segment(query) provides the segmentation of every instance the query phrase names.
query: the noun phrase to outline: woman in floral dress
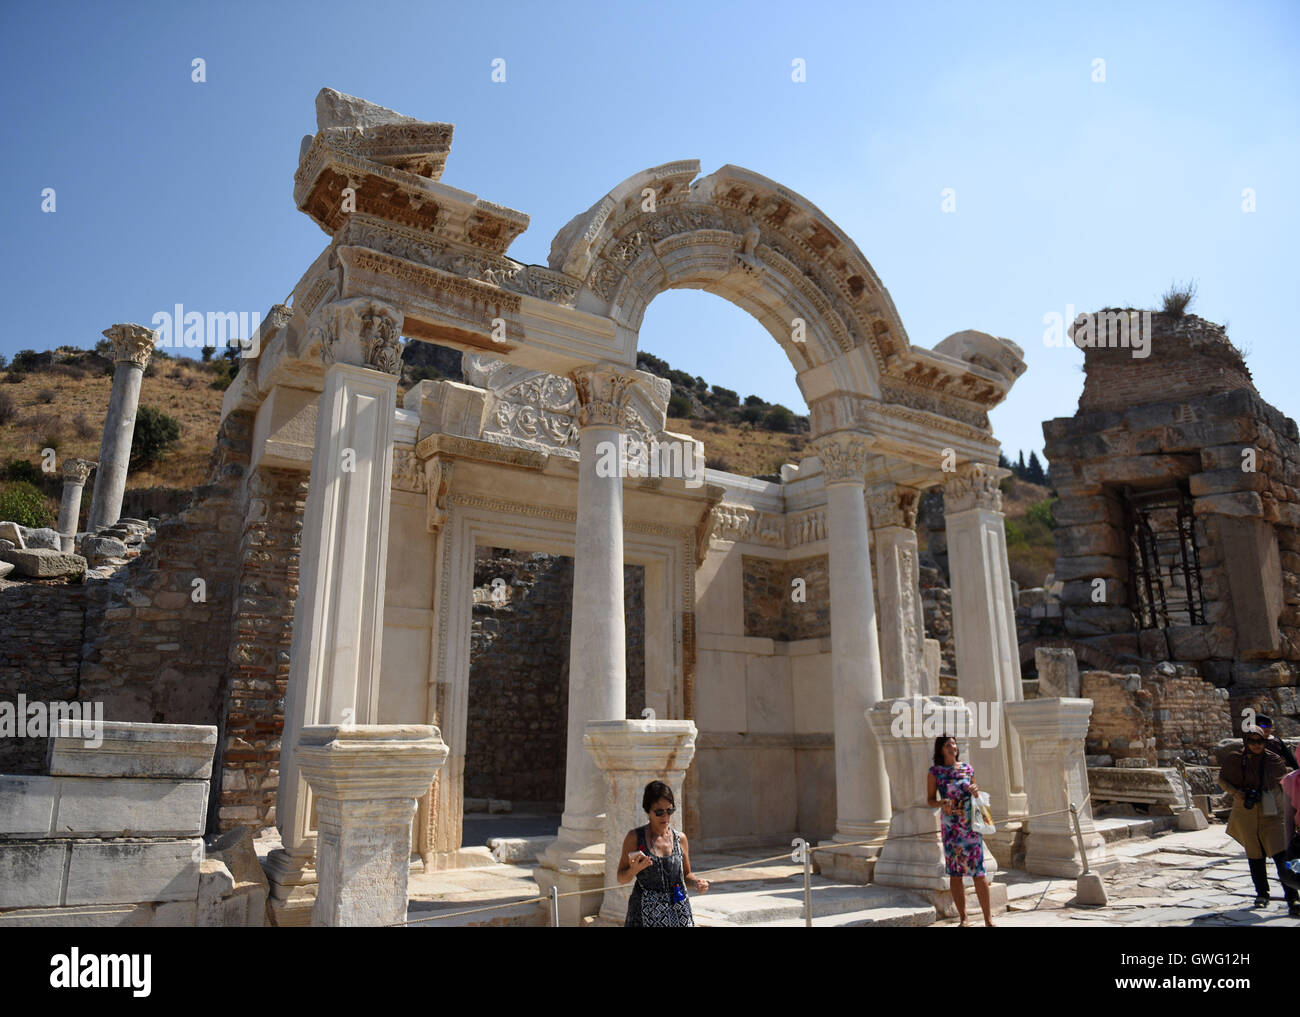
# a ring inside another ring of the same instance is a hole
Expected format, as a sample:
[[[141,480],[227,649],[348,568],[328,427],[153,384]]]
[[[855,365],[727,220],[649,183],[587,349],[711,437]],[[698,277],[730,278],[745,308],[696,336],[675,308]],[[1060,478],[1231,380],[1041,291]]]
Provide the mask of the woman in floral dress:
[[[950,736],[941,736],[935,740],[934,763],[928,773],[928,806],[943,808],[942,838],[951,893],[963,928],[968,925],[963,877],[972,876],[986,926],[992,927],[989,889],[984,867],[982,837],[972,829],[969,817],[970,798],[979,791],[970,765],[960,761],[956,739]]]

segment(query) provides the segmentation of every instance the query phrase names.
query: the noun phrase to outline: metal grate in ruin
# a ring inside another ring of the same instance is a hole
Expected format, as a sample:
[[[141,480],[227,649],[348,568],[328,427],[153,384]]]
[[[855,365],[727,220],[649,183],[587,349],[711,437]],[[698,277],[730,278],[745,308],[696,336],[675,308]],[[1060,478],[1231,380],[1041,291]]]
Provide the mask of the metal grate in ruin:
[[[1205,608],[1192,502],[1188,493],[1176,487],[1141,492],[1126,487],[1123,492],[1127,518],[1130,565],[1130,606],[1140,629],[1164,629],[1172,626],[1205,624]]]

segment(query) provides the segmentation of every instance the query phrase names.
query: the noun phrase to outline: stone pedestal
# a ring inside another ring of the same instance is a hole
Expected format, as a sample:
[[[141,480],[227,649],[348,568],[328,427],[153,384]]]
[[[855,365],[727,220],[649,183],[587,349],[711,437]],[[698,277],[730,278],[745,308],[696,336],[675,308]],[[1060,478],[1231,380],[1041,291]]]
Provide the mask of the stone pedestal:
[[[605,777],[605,885],[612,886],[615,882],[624,839],[628,832],[648,822],[641,803],[645,787],[652,780],[662,780],[673,788],[677,808],[672,825],[680,831],[680,820],[683,815],[685,775],[695,751],[696,727],[690,720],[623,721],[595,721],[587,723],[584,742],[596,765]],[[600,924],[622,926],[626,920],[627,906],[632,888],[632,883],[605,891],[599,911]],[[563,925],[564,908],[561,900]]]
[[[299,770],[317,797],[317,869],[319,884],[311,919],[314,926],[389,926],[407,919],[412,819],[418,798],[426,792],[449,752],[436,727],[414,725],[304,726],[295,747]]]
[[[84,486],[91,472],[98,464],[87,460],[76,458],[67,458],[63,464],[63,491],[57,527],[63,552],[73,552],[80,514],[80,508]]]
[[[157,339],[157,332],[135,324],[116,324],[102,333],[112,344],[116,366],[109,404],[106,414],[98,467],[87,528],[91,531],[116,523],[120,516],[128,469],[143,373],[148,364]]]
[[[604,874],[605,792],[599,770],[583,744],[587,725],[592,720],[622,720],[626,715],[626,659],[623,572],[623,478],[600,467],[610,459],[600,454],[601,443],[610,442],[615,449],[629,421],[627,403],[637,376],[607,364],[576,370],[572,375],[579,401],[580,453],[571,630],[565,797],[565,806],[556,841],[542,853],[536,879],[543,891],[554,883],[564,890],[600,886]],[[596,896],[580,898],[585,914],[595,914],[600,902]]]
[[[1007,865],[1019,819],[1026,814],[1025,769],[1020,737],[1006,721],[1005,707],[1023,700],[1014,607],[1012,599],[999,482],[1009,471],[979,463],[968,463],[951,475],[945,485],[945,516],[952,597],[956,666],[961,699],[998,712],[1000,732],[995,745],[985,747],[976,740],[967,751],[981,787],[988,791],[1000,832],[985,843]]]
[[[1042,698],[1007,704],[1007,717],[1022,738],[1027,754],[1029,814],[1025,862],[1027,872],[1050,876],[1075,877],[1083,871],[1069,806],[1072,802],[1081,806],[1079,818],[1090,869],[1105,872],[1117,863],[1107,855],[1104,840],[1094,827],[1091,803],[1087,801],[1088,785],[1085,757],[1085,740],[1093,703],[1087,699]]]
[[[376,300],[356,298],[325,305],[314,316],[308,339],[326,364],[302,534],[299,594],[295,606],[276,816],[284,847],[270,856],[266,867],[272,886],[272,909],[294,900],[304,906],[312,880],[309,869],[314,847],[311,794],[295,759],[298,736],[305,727],[321,724],[365,724],[377,718],[392,467],[392,442],[402,313]]]
[[[872,439],[857,432],[838,432],[818,440],[815,447],[822,462],[826,485],[829,572],[837,818],[835,836],[815,849],[814,860],[820,874],[845,881],[869,882],[873,862],[888,832],[890,812],[883,756],[864,716],[882,697],[882,676],[868,538],[868,522],[864,490],[866,463]],[[869,843],[851,848],[836,845],[861,841]]]

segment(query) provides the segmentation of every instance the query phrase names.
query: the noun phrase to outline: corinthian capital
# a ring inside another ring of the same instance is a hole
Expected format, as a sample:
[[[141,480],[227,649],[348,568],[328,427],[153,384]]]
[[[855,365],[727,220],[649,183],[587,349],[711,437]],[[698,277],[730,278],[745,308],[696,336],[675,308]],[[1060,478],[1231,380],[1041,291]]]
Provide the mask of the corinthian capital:
[[[319,343],[322,360],[327,366],[336,363],[346,363],[396,375],[400,373],[401,330],[405,318],[401,311],[381,301],[366,296],[332,302],[319,308],[314,317],[316,323],[309,328],[309,343]]]
[[[119,363],[126,362],[135,364],[143,368],[147,367],[158,337],[158,333],[141,325],[127,323],[114,325],[102,333],[112,344],[115,362]]]
[[[632,413],[627,404],[637,377],[612,365],[589,365],[574,370],[570,373],[578,398],[578,423],[580,427],[592,425],[605,425],[627,429],[632,423]]]
[[[88,479],[91,472],[98,464],[94,462],[78,458],[68,458],[63,461],[63,478],[65,482],[84,485]]]
[[[822,463],[826,483],[847,482],[864,483],[868,457],[874,440],[871,436],[858,432],[837,432],[814,440],[813,446]]]
[[[900,527],[911,529],[915,527],[920,492],[913,488],[891,485],[882,488],[873,488],[867,495],[870,522],[871,528],[892,527]]]
[[[1001,493],[999,487],[1000,482],[1011,471],[989,464],[973,462],[960,465],[956,471],[947,475],[944,484],[944,506],[946,514],[978,508],[983,510],[1001,512]]]

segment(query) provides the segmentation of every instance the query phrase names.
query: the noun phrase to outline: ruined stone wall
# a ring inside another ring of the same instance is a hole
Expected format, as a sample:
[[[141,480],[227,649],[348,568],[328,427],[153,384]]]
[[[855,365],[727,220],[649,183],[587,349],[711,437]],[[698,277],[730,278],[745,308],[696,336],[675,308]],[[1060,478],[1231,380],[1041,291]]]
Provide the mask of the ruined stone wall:
[[[1110,653],[1134,659],[1196,662],[1217,685],[1233,684],[1235,662],[1269,659],[1300,661],[1300,436],[1295,423],[1264,402],[1254,390],[1241,359],[1220,327],[1193,317],[1174,319],[1156,314],[1150,359],[1135,359],[1124,349],[1087,350],[1085,392],[1076,416],[1044,422],[1046,452],[1060,500],[1055,504],[1057,559],[1055,577],[1063,583],[1064,634],[1101,645]],[[1130,607],[1133,598],[1124,492],[1180,487],[1192,501],[1205,622],[1139,630]],[[1093,600],[1094,581],[1105,580],[1104,602]]]
[[[1232,725],[1226,693],[1183,668],[1181,673],[1170,664],[1162,664],[1159,672],[1125,674],[1101,671],[1086,671],[1081,674],[1081,696],[1094,701],[1086,742],[1086,752],[1091,758],[1090,765],[1172,766],[1179,758],[1190,764],[1214,765],[1212,748],[1231,733]]]
[[[66,585],[62,580],[44,581],[33,580],[0,588],[0,701],[17,705],[21,693],[28,702],[78,701],[82,641],[88,597],[88,586]],[[0,737],[0,773],[21,774],[45,773],[46,737]]]
[[[220,794],[214,795],[215,827],[224,831],[243,824],[258,828],[273,825],[285,696],[288,680],[294,606],[297,594],[301,530],[308,484],[303,473],[274,469],[259,469],[248,484],[249,496],[238,551],[240,566],[229,656],[230,677],[219,738],[218,765],[213,771],[221,773]]]
[[[193,505],[179,515],[161,521],[139,555],[109,578],[75,586],[30,582],[0,591],[0,697],[14,699],[19,691],[32,698],[102,703],[104,720],[194,724],[218,724],[225,694],[236,557],[231,549],[242,518],[237,500],[251,433],[251,416],[233,413],[224,423],[214,448],[210,483],[193,491]],[[42,772],[46,749],[44,738],[10,746],[0,739],[0,772]],[[203,581],[202,599],[195,600],[195,578]]]
[[[570,620],[572,600],[573,558],[480,547],[476,557],[466,744],[464,797],[550,804],[563,802],[567,741]],[[639,718],[645,698],[644,568],[628,564],[624,569],[627,669],[627,716]],[[497,596],[493,596],[493,580],[501,580]]]
[[[830,636],[829,575],[826,556],[786,561],[744,555],[743,562],[745,635],[789,641]],[[794,578],[802,578],[805,582],[803,603],[792,600]]]

